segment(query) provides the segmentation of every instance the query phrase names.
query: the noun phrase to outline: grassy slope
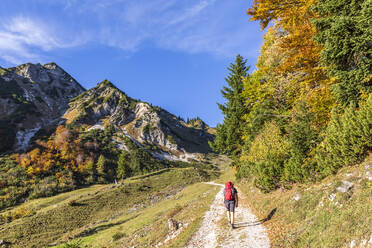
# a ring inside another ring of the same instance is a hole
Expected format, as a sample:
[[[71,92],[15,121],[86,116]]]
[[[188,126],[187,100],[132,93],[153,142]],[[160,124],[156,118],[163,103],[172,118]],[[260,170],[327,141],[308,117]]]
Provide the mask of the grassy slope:
[[[180,235],[165,244],[165,247],[182,247],[199,227],[204,213],[209,207],[218,191],[216,187],[197,182],[215,179],[212,172],[207,173],[191,168],[162,170],[158,173],[154,173],[129,179],[122,186],[104,185],[97,185],[47,198],[31,201],[24,205],[23,209],[33,209],[37,214],[16,220],[0,227],[0,238],[13,242],[12,247],[40,247],[49,244],[80,240],[89,247],[145,247],[161,243],[170,233],[167,219],[172,218],[185,226]],[[372,219],[372,182],[366,178],[367,171],[372,175],[372,166],[366,171],[365,164],[372,164],[372,156],[362,165],[345,168],[335,175],[315,184],[303,185],[296,185],[290,190],[278,190],[268,194],[261,193],[248,182],[237,184],[241,192],[245,194],[245,200],[260,219],[265,219],[272,210],[277,209],[270,220],[263,223],[268,227],[272,247],[349,247],[352,240],[361,247],[363,240],[368,241],[371,235]],[[222,175],[215,181],[222,183],[233,178],[233,171],[225,166],[230,161],[220,158],[215,158],[208,161],[213,164],[221,164]],[[353,189],[347,193],[336,192],[336,188],[341,184],[343,179],[354,183]],[[77,200],[79,206],[71,206],[67,203],[72,200]],[[335,199],[331,202],[328,197],[335,192]],[[301,196],[297,202],[293,197],[297,195]]]
[[[178,204],[182,207],[192,206],[194,198],[211,189],[211,186],[198,184],[188,187],[200,181],[207,181],[211,179],[212,172],[208,173],[194,168],[164,170],[162,173],[140,179],[128,181],[119,186],[109,185],[97,185],[47,198],[30,201],[21,207],[35,211],[33,215],[24,217],[2,225],[0,229],[0,238],[12,243],[11,247],[40,247],[56,243],[65,242],[69,239],[83,237],[87,242],[92,244],[96,247],[112,240],[112,236],[118,229],[123,228],[126,235],[130,235],[136,232],[140,233],[143,228],[147,228],[151,223],[155,222]],[[76,200],[77,204],[73,207],[68,203],[72,200]],[[14,208],[2,213],[15,212],[18,208]],[[205,197],[207,202],[210,197]],[[214,194],[213,188],[210,192]],[[138,238],[139,243],[143,242]],[[182,211],[178,214],[182,216]]]
[[[217,175],[216,171],[191,168],[179,168],[177,169],[163,169],[156,173],[135,177],[125,180],[124,185],[96,185],[51,197],[39,199],[27,202],[20,207],[14,207],[2,212],[3,215],[17,212],[34,212],[29,215],[0,226],[0,237],[10,243],[10,247],[41,247],[62,244],[71,240],[76,241],[78,240],[89,247],[123,247],[123,244],[140,247],[144,247],[162,242],[170,232],[168,226],[168,219],[171,218],[185,226],[180,235],[165,244],[166,247],[182,247],[199,227],[204,213],[208,209],[218,190],[215,186],[208,185],[198,182],[213,180]],[[227,164],[218,157],[208,158],[210,164]],[[70,201],[76,201],[75,206],[71,206]]]
[[[240,188],[246,195],[251,207],[260,219],[264,219],[276,208],[271,220],[264,223],[269,228],[269,234],[273,247],[350,247],[350,243],[354,240],[355,244],[361,247],[366,247],[361,243],[368,242],[372,234],[372,182],[367,179],[367,170],[372,176],[372,156],[365,163],[355,166],[342,169],[337,175],[330,176],[315,184],[303,185],[296,185],[290,190],[278,190],[268,194],[263,194],[253,187],[251,183],[239,183]],[[344,180],[354,183],[353,189],[346,193],[342,193],[335,190]],[[330,195],[335,193],[335,197],[333,201],[329,200]],[[293,197],[297,195],[301,197],[297,202]],[[370,164],[370,168],[366,170],[366,164]]]

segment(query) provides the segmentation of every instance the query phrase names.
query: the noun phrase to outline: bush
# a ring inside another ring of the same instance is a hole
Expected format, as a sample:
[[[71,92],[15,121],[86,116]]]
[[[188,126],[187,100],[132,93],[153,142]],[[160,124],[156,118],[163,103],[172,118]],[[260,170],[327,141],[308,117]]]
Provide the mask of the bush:
[[[176,206],[167,212],[166,217],[168,219],[172,218],[180,212],[181,212],[183,208],[181,208],[183,207],[177,204]]]
[[[76,241],[72,241],[67,243],[62,246],[64,248],[88,248],[88,246],[87,245],[83,245],[82,242],[82,240],[74,240]]]
[[[177,144],[176,140],[175,139],[172,135],[168,135],[167,138],[168,141],[172,144]]]
[[[324,142],[318,147],[316,155],[317,163],[317,170],[322,177],[323,177],[336,172],[340,168],[346,165],[351,165],[361,161],[366,157],[368,151],[372,149],[372,95],[370,95],[367,101],[358,109],[353,104],[349,106],[343,114],[337,113],[335,110],[332,114],[332,117],[330,123],[327,128]]]
[[[26,216],[30,216],[36,213],[35,212],[35,211],[31,209],[27,208],[23,205],[21,205],[21,206],[12,211],[10,211],[5,214],[0,215],[0,224],[3,223],[8,223],[17,219],[22,218]]]
[[[30,199],[31,198],[48,197],[54,195],[58,192],[59,192],[58,187],[57,178],[56,180],[55,176],[50,176],[52,177],[47,177],[41,180],[40,180],[38,184],[34,185],[34,188],[30,195]]]
[[[289,142],[285,136],[281,134],[281,130],[275,122],[271,121],[265,125],[264,129],[253,141],[248,152],[242,155],[241,160],[242,163],[238,171],[239,177],[249,177],[249,174],[253,175],[254,179],[254,183],[256,186],[264,191],[268,191],[276,188],[280,186],[281,176],[282,178],[284,164],[288,157]]]
[[[15,161],[6,156],[3,157],[0,157],[0,209],[12,206],[20,202],[27,197],[28,193],[31,189],[27,182],[28,178],[25,169],[18,165]]]
[[[115,233],[112,237],[114,242],[115,241],[116,241],[126,236],[126,234],[121,232],[117,232],[119,233]]]

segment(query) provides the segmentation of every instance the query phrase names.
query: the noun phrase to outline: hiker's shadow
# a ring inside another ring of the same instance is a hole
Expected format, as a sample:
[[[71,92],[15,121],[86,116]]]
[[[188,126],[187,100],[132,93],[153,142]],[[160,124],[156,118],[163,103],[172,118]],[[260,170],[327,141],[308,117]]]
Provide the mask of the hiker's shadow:
[[[242,228],[243,227],[256,226],[268,221],[271,220],[277,210],[277,208],[274,208],[269,214],[266,218],[257,221],[249,222],[239,222],[234,224],[234,229]]]

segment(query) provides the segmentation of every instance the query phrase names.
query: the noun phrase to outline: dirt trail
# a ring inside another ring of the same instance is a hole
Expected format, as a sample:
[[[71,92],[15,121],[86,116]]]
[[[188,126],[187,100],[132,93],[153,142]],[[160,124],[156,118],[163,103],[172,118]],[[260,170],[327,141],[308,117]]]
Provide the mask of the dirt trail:
[[[204,248],[227,247],[229,248],[234,247],[261,248],[266,248],[270,247],[270,242],[265,229],[255,215],[247,208],[241,205],[235,210],[235,229],[230,229],[227,225],[227,221],[220,221],[224,218],[226,218],[226,211],[223,202],[223,185],[210,182],[208,184],[220,186],[221,190],[217,194],[215,199],[210,208],[205,215],[201,226],[189,242],[186,247],[191,248],[197,247]],[[242,198],[242,194],[238,196]],[[223,223],[222,227],[220,223]]]

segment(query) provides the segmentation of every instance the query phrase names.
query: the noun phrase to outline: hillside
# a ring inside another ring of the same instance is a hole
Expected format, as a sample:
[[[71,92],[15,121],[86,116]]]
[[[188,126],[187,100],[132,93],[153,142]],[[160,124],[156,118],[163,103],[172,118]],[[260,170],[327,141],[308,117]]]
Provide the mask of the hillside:
[[[167,169],[150,174],[125,180],[123,184],[97,185],[47,198],[27,202],[21,206],[2,212],[0,236],[7,247],[40,247],[57,245],[68,242],[72,243],[82,240],[91,247],[100,247],[109,245],[111,247],[122,247],[123,243],[127,247],[138,246],[142,247],[150,244],[154,246],[166,239],[167,235],[172,235],[172,231],[168,227],[169,218],[174,220],[183,232],[178,238],[177,242],[186,242],[189,236],[198,226],[203,213],[207,210],[216,190],[211,186],[198,183],[216,178],[215,172],[196,168],[182,168],[180,169]]]
[[[261,192],[254,186],[252,181],[244,181],[236,183],[239,193],[239,206],[236,210],[236,226],[233,230],[227,229],[225,210],[223,204],[220,184],[232,179],[234,171],[228,165],[231,161],[221,156],[208,156],[200,168],[185,168],[163,169],[156,172],[126,179],[123,184],[96,185],[46,198],[30,201],[22,205],[1,212],[3,217],[0,231],[0,235],[8,247],[38,247],[47,245],[60,248],[77,247],[213,247],[230,247],[234,244],[243,247],[372,247],[371,219],[372,213],[371,157],[359,165],[343,169],[335,175],[330,176],[315,184],[310,183],[294,185],[292,189],[281,189],[266,194]],[[267,231],[270,242],[262,236]],[[217,183],[199,183],[213,180]],[[249,214],[251,210],[256,216]]]
[[[350,167],[344,168],[335,175],[331,175],[315,184],[311,183],[294,185],[292,189],[288,190],[281,189],[265,194],[254,187],[252,181],[244,181],[239,184],[239,188],[247,197],[247,202],[259,219],[264,219],[273,212],[271,219],[263,224],[268,228],[272,247],[322,247],[337,248],[342,247],[361,248],[372,247],[372,159],[370,155],[363,163]]]

